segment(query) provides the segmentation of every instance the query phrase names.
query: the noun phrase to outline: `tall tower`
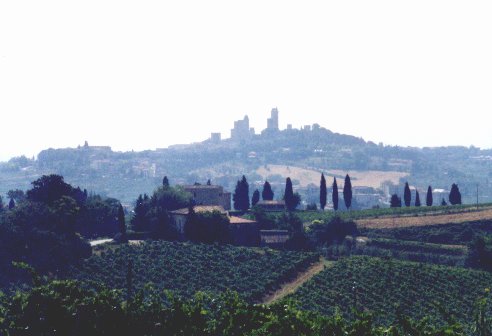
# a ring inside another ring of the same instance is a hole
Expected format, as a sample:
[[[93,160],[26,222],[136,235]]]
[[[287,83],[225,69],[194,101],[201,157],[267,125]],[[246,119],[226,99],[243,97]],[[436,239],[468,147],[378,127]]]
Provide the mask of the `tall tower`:
[[[267,119],[267,129],[270,130],[274,130],[278,131],[279,130],[278,121],[278,113],[279,113],[277,108],[273,108],[271,111],[271,117]]]

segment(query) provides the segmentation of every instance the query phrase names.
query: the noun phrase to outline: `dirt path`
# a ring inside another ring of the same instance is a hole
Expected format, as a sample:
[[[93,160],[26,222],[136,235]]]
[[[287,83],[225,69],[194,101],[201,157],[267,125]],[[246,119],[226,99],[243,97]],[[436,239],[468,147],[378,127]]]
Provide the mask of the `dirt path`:
[[[492,219],[492,208],[478,211],[437,215],[419,216],[374,218],[375,219],[364,219],[356,220],[356,222],[359,227],[375,228],[392,228],[401,227],[424,226],[454,223],[461,223],[481,220]]]
[[[327,266],[333,264],[321,258],[321,260],[313,265],[304,272],[299,274],[295,279],[290,282],[282,284],[281,287],[272,294],[270,294],[264,297],[261,303],[266,304],[270,304],[276,301],[281,299],[290,294],[295,292],[299,287],[309,280],[314,276],[319,273]]]

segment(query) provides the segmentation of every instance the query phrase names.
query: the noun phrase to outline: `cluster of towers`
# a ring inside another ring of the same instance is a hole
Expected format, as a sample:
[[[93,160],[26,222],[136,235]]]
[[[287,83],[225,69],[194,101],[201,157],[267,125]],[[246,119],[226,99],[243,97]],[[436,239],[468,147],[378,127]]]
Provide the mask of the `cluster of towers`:
[[[241,140],[245,140],[250,138],[255,135],[255,129],[249,126],[249,119],[247,115],[242,119],[244,120],[239,120],[234,122],[234,127],[231,131],[231,139],[240,141]],[[279,116],[278,118],[279,113],[277,108],[273,108],[271,111],[271,117],[267,119],[267,128],[263,131],[265,132],[279,131]]]

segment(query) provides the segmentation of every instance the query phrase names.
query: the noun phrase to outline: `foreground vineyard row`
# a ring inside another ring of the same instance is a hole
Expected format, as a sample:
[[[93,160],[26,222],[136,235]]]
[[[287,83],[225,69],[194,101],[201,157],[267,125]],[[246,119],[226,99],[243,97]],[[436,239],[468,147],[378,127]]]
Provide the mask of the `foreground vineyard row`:
[[[198,291],[204,291],[214,293],[219,293],[228,289],[240,293],[242,297],[251,302],[259,301],[267,294],[277,289],[281,283],[293,278],[312,264],[319,260],[319,255],[314,253],[302,253],[290,251],[278,251],[267,249],[257,249],[243,248],[224,245],[210,245],[158,241],[141,244],[137,246],[121,246],[114,249],[109,248],[98,255],[93,256],[84,262],[82,266],[73,269],[70,276],[87,283],[102,283],[110,287],[126,290],[128,286],[129,263],[133,264],[131,268],[132,285],[137,289],[141,289],[146,284],[151,283],[159,290],[173,290],[176,294],[186,297],[191,297]]]
[[[398,311],[419,319],[425,316],[433,316],[437,322],[442,322],[452,315],[464,324],[472,316],[477,299],[483,295],[484,290],[492,287],[492,273],[454,267],[447,267],[420,263],[404,262],[391,259],[386,259],[366,257],[351,257],[339,261],[332,267],[326,269],[314,277],[290,297],[298,301],[303,309],[312,310],[328,315],[335,313],[337,306],[346,317],[351,317],[351,310],[354,306],[362,310],[367,310],[376,313],[376,321],[383,323],[390,323],[395,320]]]

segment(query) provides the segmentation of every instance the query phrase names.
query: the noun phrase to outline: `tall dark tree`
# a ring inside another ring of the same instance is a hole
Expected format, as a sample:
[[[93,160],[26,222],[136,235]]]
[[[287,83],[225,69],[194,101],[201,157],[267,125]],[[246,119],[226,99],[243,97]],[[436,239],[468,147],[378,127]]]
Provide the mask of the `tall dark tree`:
[[[38,179],[32,182],[33,188],[27,191],[27,199],[31,201],[41,202],[51,206],[54,202],[58,200],[63,196],[71,197],[76,200],[79,206],[83,204],[86,200],[83,191],[78,188],[74,188],[65,182],[63,176],[53,174],[51,175],[44,175]]]
[[[447,206],[447,203],[444,198],[442,198],[441,205],[442,206]]]
[[[416,192],[416,196],[415,205],[416,207],[420,207],[421,205],[421,203],[419,193],[417,189]]]
[[[426,204],[427,206],[431,206],[433,205],[433,201],[432,188],[431,186],[428,186],[426,198]]]
[[[253,194],[251,204],[253,208],[259,201],[260,199],[260,193],[258,189],[256,189]]]
[[[233,200],[234,208],[237,210],[247,211],[249,208],[250,203],[249,202],[249,185],[244,174],[241,180],[237,182],[234,195],[233,196]]]
[[[0,211],[1,213],[4,209],[3,199],[1,195],[0,196]]]
[[[264,182],[262,193],[262,199],[265,200],[273,200],[274,196],[274,193],[269,182],[267,181]]]
[[[451,204],[452,205],[457,205],[462,204],[461,195],[461,194],[457,185],[453,183],[451,187],[450,193],[449,196],[449,201]]]
[[[405,183],[404,192],[404,202],[406,207],[409,207],[411,204],[411,193],[408,182]]]
[[[207,185],[210,186],[212,185],[211,180],[212,179],[208,179],[207,181]]]
[[[11,211],[14,207],[15,209],[15,205],[16,205],[14,200],[15,199],[11,198],[8,206]]]
[[[320,183],[320,206],[323,211],[325,207],[327,202],[327,192],[326,181],[323,173],[322,172]]]
[[[9,190],[7,194],[8,198],[12,199],[13,198],[16,203],[22,202],[25,200],[26,196],[23,190],[17,189],[13,190]]]
[[[125,215],[124,210],[121,204],[119,204],[118,211],[117,219],[118,223],[118,228],[121,235],[122,240],[125,241],[127,240],[126,234],[126,230]]]
[[[397,194],[393,194],[391,197],[390,203],[390,207],[393,208],[400,207],[402,206],[401,199]]]
[[[168,187],[170,186],[169,181],[167,176],[164,176],[162,183],[163,187]]]
[[[287,177],[286,181],[286,185],[284,194],[284,198],[286,206],[289,211],[293,211],[294,210],[296,206],[296,202],[294,194],[293,189],[292,183],[290,177]]]
[[[334,179],[332,187],[332,197],[333,207],[336,212],[338,209],[339,197],[338,192],[338,188],[336,178],[335,176]]]
[[[348,174],[347,174],[345,178],[345,181],[343,191],[344,202],[347,209],[350,209],[352,202],[352,187],[350,178]]]

